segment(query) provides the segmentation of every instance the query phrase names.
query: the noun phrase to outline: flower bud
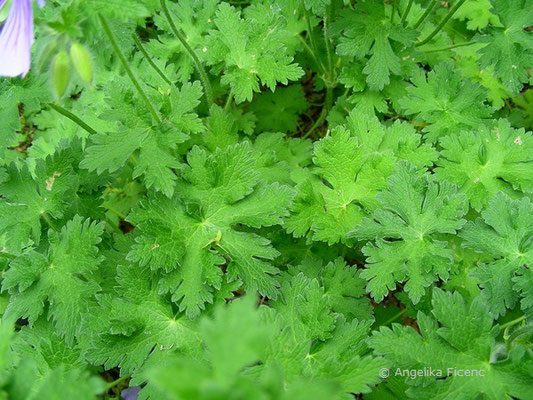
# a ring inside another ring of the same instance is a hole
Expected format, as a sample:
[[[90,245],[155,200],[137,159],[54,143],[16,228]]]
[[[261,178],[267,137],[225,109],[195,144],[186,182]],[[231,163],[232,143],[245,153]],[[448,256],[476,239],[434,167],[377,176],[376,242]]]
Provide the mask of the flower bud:
[[[70,78],[70,61],[68,55],[65,51],[60,51],[54,58],[52,65],[52,80],[56,94],[59,98],[64,94],[69,82]]]
[[[52,40],[43,47],[38,54],[37,63],[37,70],[39,73],[43,72],[50,63],[53,57],[56,53],[58,44],[56,40]]]
[[[91,83],[93,76],[93,71],[91,58],[89,53],[85,47],[78,43],[74,43],[70,49],[70,53],[71,59],[78,74],[83,81],[88,84]]]

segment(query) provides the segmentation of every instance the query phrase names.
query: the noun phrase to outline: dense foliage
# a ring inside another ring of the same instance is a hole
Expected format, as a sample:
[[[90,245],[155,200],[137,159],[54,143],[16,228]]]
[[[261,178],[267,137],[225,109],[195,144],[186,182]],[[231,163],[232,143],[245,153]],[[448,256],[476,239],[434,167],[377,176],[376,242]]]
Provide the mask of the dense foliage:
[[[35,8],[36,33],[31,72],[23,78],[0,79],[0,268],[2,272],[0,302],[0,398],[18,400],[92,399],[130,396],[153,400],[438,399],[533,399],[533,202],[533,79],[533,3],[529,0],[237,0],[48,0],[44,8]]]

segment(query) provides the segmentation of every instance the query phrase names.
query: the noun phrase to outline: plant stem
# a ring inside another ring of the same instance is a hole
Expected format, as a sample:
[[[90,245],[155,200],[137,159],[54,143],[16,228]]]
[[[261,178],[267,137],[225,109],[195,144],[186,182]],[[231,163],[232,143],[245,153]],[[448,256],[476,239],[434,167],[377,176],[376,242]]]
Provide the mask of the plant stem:
[[[332,82],[333,78],[333,59],[331,43],[328,36],[328,31],[332,12],[331,5],[327,5],[326,8],[324,18],[324,26],[323,28],[325,45],[326,49],[328,65],[328,75],[329,73],[328,81]]]
[[[444,51],[449,50],[460,47],[472,45],[478,43],[474,41],[470,41],[472,42],[466,42],[448,46],[446,47],[435,49],[427,50],[423,52],[427,53],[430,53]]]
[[[309,14],[307,10],[304,5],[304,15],[306,22],[307,27],[307,31],[309,38],[309,39],[313,53],[316,52],[316,47],[312,33],[312,28],[310,19]]]
[[[408,16],[411,10],[413,2],[413,0],[409,0],[409,2],[406,9],[403,14],[401,19],[401,23],[405,26],[405,23]]]
[[[106,392],[111,389],[117,385],[130,378],[130,375],[125,375],[107,384],[106,388]]]
[[[384,323],[380,324],[380,326],[385,326],[394,321],[400,317],[408,311],[406,310],[408,309],[404,308],[392,317],[385,321]]]
[[[49,103],[48,105],[57,112],[68,118],[74,122],[79,126],[91,134],[96,134],[97,132],[96,130],[91,127],[78,117],[74,114],[69,111],[58,105],[53,103]]]
[[[40,214],[42,217],[49,226],[52,229],[57,232],[59,231],[48,214],[49,213],[44,212]]]
[[[190,56],[197,71],[200,76],[200,79],[204,88],[205,94],[209,105],[213,104],[214,100],[212,88],[207,74],[200,61],[194,51],[187,42],[183,34],[176,26],[173,21],[166,4],[166,0],[160,0],[161,6],[167,20],[171,29],[174,34],[182,44]]]
[[[444,26],[466,0],[459,0],[452,8],[441,22],[435,29],[432,33],[428,35],[425,39],[414,45],[416,46],[420,46],[424,45],[430,41]]]
[[[155,63],[150,56],[144,47],[135,33],[132,33],[132,37],[137,47],[141,52],[145,58],[152,67],[159,75],[164,81],[170,85],[174,85],[173,84],[170,80],[164,73]]]
[[[508,327],[516,324],[524,320],[525,320],[525,315],[522,316],[513,320],[507,322],[501,325],[500,324],[500,329],[503,330]]]
[[[391,15],[390,20],[392,24],[394,21],[394,16],[396,12],[396,0],[391,0],[392,6],[392,7]]]
[[[323,123],[327,116],[329,111],[331,108],[333,100],[333,88],[327,85],[326,90],[326,98],[325,105],[322,109],[321,113],[319,117],[312,126],[305,134],[302,138],[306,138],[318,127]]]
[[[128,76],[140,95],[149,111],[152,115],[156,122],[160,124],[161,120],[158,114],[135,76],[129,66],[125,57],[121,51],[111,30],[105,18],[100,14],[98,14],[98,17],[106,35],[112,46],[115,52],[123,66]]]
[[[230,87],[230,91],[227,98],[224,109],[227,110],[229,110],[231,106],[233,98],[233,91]]]
[[[413,29],[417,29],[425,20],[429,15],[435,6],[437,4],[438,0],[432,0],[431,4],[427,7],[424,13],[415,24]]]
[[[107,203],[103,203],[102,206],[109,211],[116,215],[123,220],[126,220],[127,216],[112,207],[112,206]]]
[[[298,35],[298,37],[304,48],[310,55],[313,59],[322,73],[325,73],[325,69],[324,65],[320,62],[316,56],[315,52],[313,50],[307,43],[305,39],[300,35]]]

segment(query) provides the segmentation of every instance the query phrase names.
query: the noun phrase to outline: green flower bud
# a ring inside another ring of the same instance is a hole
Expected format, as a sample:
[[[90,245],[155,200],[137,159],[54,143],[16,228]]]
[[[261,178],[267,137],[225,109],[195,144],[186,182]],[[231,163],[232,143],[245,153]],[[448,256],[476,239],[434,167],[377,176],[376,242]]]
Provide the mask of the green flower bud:
[[[54,58],[52,65],[52,80],[56,94],[59,98],[64,94],[69,82],[71,70],[70,66],[70,62],[68,54],[64,51],[60,51]]]
[[[57,48],[58,44],[56,40],[53,40],[46,44],[41,50],[38,55],[37,70],[41,72],[45,71],[47,66],[49,65],[52,58],[56,53]]]
[[[91,58],[89,53],[85,47],[78,43],[74,43],[70,49],[70,53],[71,59],[78,74],[82,80],[86,83],[91,83],[93,76],[93,71]]]

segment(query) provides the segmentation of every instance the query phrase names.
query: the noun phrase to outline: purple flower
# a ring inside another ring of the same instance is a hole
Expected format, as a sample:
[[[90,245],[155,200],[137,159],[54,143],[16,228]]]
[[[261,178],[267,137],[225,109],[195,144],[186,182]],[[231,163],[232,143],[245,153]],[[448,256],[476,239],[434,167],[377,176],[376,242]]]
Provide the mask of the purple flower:
[[[13,0],[9,13],[4,23],[0,29],[0,76],[14,77],[20,75],[24,76],[29,71],[31,62],[31,47],[34,41],[33,30],[33,13],[31,4],[31,0]],[[5,6],[7,0],[0,0],[0,10]],[[44,0],[37,0],[40,7],[44,4]]]
[[[141,389],[139,386],[133,386],[135,387],[128,388],[122,391],[121,395],[121,399],[124,400],[136,400],[138,399],[138,395]]]

